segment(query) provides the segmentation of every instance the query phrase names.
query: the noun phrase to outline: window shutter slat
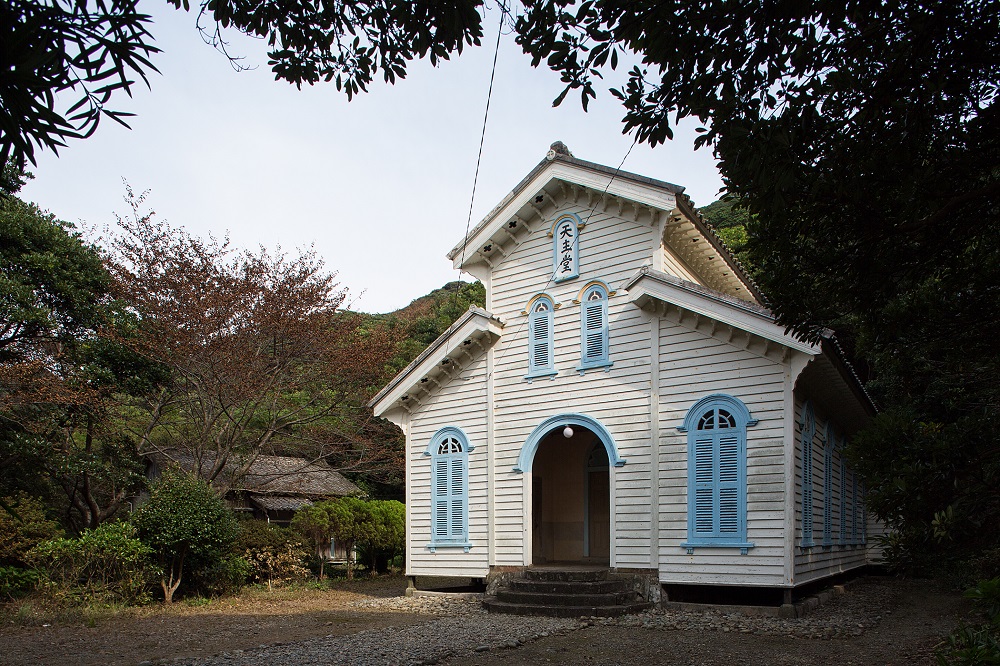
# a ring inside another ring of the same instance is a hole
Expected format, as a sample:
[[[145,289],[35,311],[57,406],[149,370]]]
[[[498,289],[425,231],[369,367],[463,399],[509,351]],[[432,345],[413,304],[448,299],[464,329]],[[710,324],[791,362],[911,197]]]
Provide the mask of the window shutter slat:
[[[737,435],[728,435],[719,437],[719,482],[723,484],[736,484],[738,480],[739,460],[738,461],[739,443]]]
[[[713,483],[714,475],[713,439],[710,437],[697,439],[694,444],[695,456],[694,455],[695,482],[700,486]]]
[[[695,529],[696,533],[709,535],[714,532],[714,522],[713,517],[714,511],[713,492],[711,488],[697,488],[695,495]]]
[[[719,492],[719,528],[718,530],[720,534],[737,534],[739,530],[739,507],[737,489],[735,488],[721,488]]]

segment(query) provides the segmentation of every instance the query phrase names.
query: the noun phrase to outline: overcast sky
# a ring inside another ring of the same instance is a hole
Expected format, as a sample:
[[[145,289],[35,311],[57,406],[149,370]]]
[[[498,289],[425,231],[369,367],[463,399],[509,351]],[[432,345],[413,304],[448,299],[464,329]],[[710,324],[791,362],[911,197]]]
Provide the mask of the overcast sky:
[[[151,30],[162,52],[152,59],[162,74],[151,74],[151,90],[136,88],[133,99],[115,97],[112,108],[136,113],[129,131],[105,120],[92,138],[71,143],[58,154],[40,153],[33,180],[20,193],[66,221],[99,226],[126,212],[123,178],[137,191],[149,190],[147,205],[161,217],[198,235],[228,235],[236,246],[294,249],[312,245],[352,294],[354,309],[370,312],[391,311],[459,276],[444,255],[464,237],[496,36],[495,10],[483,45],[435,68],[424,62],[413,63],[406,79],[391,86],[380,83],[350,102],[330,83],[300,90],[272,78],[263,44],[232,33],[232,51],[245,56],[255,70],[236,73],[222,55],[203,43],[194,26],[195,16],[152,0],[142,6],[155,17]],[[557,75],[546,69],[533,70],[509,34],[502,38],[472,220],[472,226],[497,204],[545,154],[552,141],[563,140],[576,157],[617,167],[633,142],[621,133],[622,108],[604,91],[585,114],[574,96],[555,109],[550,102],[562,89]],[[623,169],[682,185],[699,206],[715,200],[722,185],[710,150],[692,151],[695,124],[684,125],[671,143],[652,149],[636,145]]]

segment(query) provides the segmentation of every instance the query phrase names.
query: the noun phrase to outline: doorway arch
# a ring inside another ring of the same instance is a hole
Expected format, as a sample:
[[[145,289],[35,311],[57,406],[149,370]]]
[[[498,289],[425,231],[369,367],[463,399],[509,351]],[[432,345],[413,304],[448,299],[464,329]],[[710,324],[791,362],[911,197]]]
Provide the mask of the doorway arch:
[[[554,430],[563,430],[567,427],[582,427],[594,433],[603,444],[608,456],[609,464],[614,467],[622,467],[627,462],[619,455],[614,439],[604,426],[597,420],[587,415],[567,413],[554,416],[547,419],[534,429],[527,439],[520,452],[517,464],[512,470],[518,473],[531,472],[535,455],[541,440]]]
[[[525,544],[526,564],[571,563],[608,565],[611,559],[612,525],[611,469],[625,465],[610,434],[596,419],[580,414],[561,414],[545,420],[531,433],[522,448],[515,471],[525,474],[526,519],[530,515],[530,533]]]

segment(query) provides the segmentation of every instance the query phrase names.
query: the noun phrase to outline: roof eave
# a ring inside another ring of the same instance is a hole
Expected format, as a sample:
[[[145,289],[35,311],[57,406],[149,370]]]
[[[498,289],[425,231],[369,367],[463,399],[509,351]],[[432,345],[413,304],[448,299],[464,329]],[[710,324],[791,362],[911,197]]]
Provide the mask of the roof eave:
[[[777,324],[774,315],[764,308],[754,303],[740,300],[723,293],[681,279],[646,266],[641,269],[624,283],[623,287],[629,294],[629,299],[639,307],[643,306],[648,299],[656,299],[738,328],[806,354],[817,355],[821,351],[818,346],[800,339]]]
[[[505,220],[528,202],[519,200],[523,196],[531,196],[558,176],[554,175],[540,183],[535,187],[528,187],[548,170],[554,170],[561,165],[567,165],[589,171],[601,177],[610,177],[617,181],[626,181],[632,184],[663,191],[678,199],[684,188],[675,184],[616,169],[592,162],[557,153],[553,158],[546,158],[539,162],[497,206],[469,231],[468,235],[446,254],[447,258],[453,262],[457,268],[461,268],[475,254],[467,252],[469,247],[476,248],[481,244],[480,234],[489,230],[498,218]],[[512,204],[517,206],[507,215],[503,215],[504,211],[512,208]],[[591,187],[588,183],[578,182],[581,187]],[[615,196],[629,196],[624,193],[615,193]],[[666,211],[673,207],[660,206]],[[650,202],[642,202],[651,206]]]
[[[690,198],[686,196],[679,196],[676,201],[679,209],[709,242],[727,264],[737,278],[750,293],[761,303],[766,303],[767,301],[760,289],[746,271],[743,266],[718,235],[713,226],[698,212]]]
[[[474,305],[443,333],[367,403],[376,416],[381,416],[397,405],[400,399],[409,393],[436,368],[447,359],[452,360],[452,356],[459,348],[470,342],[482,343],[485,337],[485,346],[492,346],[502,333],[503,323],[491,314]]]

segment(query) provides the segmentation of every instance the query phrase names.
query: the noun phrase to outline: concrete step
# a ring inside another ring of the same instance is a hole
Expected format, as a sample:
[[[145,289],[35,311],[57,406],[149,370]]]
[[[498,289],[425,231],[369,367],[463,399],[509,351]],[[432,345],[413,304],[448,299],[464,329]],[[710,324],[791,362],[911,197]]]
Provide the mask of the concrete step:
[[[533,567],[525,570],[525,579],[530,580],[554,582],[564,581],[569,582],[593,582],[606,580],[610,569],[602,567],[572,568]]]
[[[510,589],[515,591],[554,594],[601,594],[625,591],[629,588],[624,581],[618,580],[584,581],[554,581],[515,579],[510,582]]]
[[[488,596],[484,601],[484,605],[490,613],[502,613],[519,615],[534,616],[562,617],[566,618],[577,617],[617,617],[628,614],[641,612],[653,606],[648,602],[637,602],[619,605],[597,606],[586,605],[578,606],[545,605],[507,603]]]
[[[560,594],[527,592],[501,589],[497,591],[496,597],[499,602],[513,604],[547,606],[570,606],[574,607],[593,606],[611,606],[627,604],[637,601],[637,594],[632,591],[621,591],[609,593],[587,594]]]

